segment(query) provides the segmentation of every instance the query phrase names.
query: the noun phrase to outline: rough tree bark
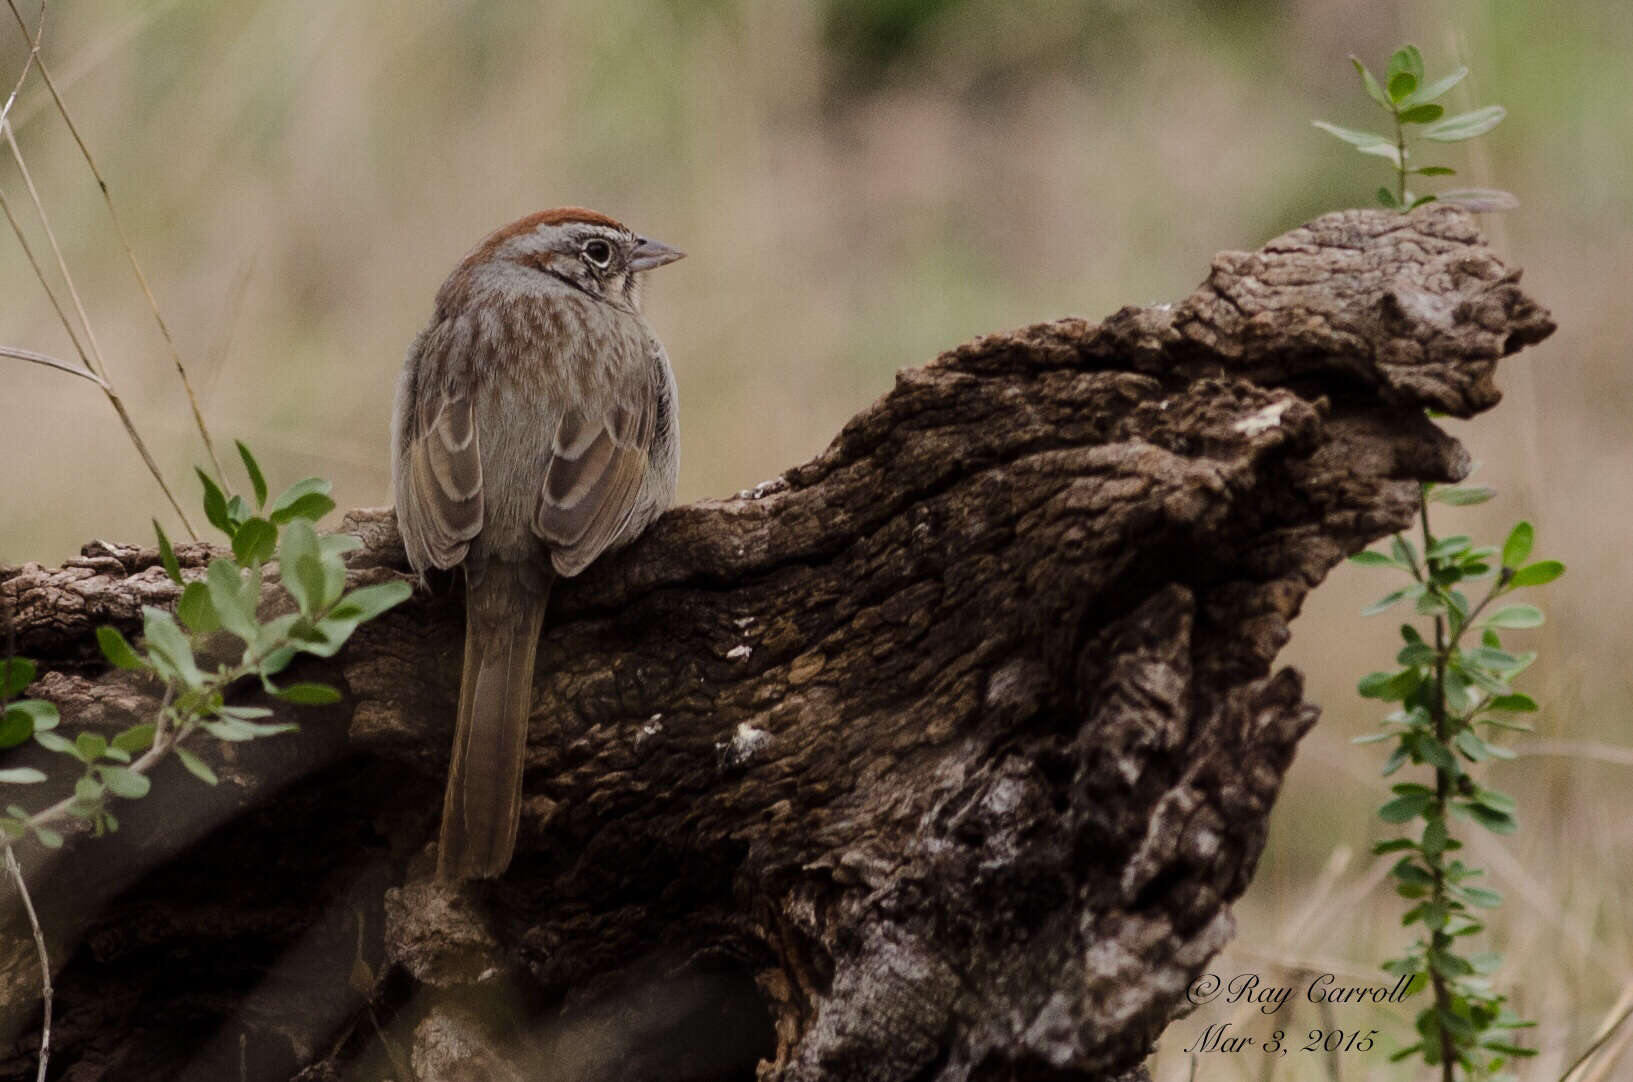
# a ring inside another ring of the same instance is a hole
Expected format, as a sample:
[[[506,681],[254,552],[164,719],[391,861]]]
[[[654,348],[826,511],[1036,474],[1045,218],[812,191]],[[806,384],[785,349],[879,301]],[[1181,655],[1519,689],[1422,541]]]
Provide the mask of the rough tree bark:
[[[212,751],[224,783],[213,791],[168,768],[112,840],[79,839],[65,861],[28,851],[58,963],[56,1061],[71,1079],[224,1078],[908,1080],[1133,1078],[1195,976],[1233,933],[1230,903],[1248,886],[1294,746],[1318,717],[1294,671],[1270,669],[1305,595],[1338,560],[1410,522],[1420,481],[1460,479],[1466,453],[1424,416],[1426,406],[1463,418],[1496,404],[1495,363],[1553,327],[1458,210],[1433,205],[1409,215],[1334,213],[1250,253],[1221,253],[1199,290],[1178,305],[1125,309],[1098,325],[1072,318],[977,340],[898,376],[893,390],[850,422],[822,456],[738,497],[674,509],[640,542],[560,588],[540,650],[519,857],[505,880],[450,894],[426,881],[460,668],[461,608],[457,583],[440,582],[301,675],[343,686],[345,702],[305,718],[303,735]],[[98,663],[91,630],[102,621],[133,630],[139,605],[175,600],[153,550],[96,542],[62,568],[0,568],[0,600],[14,608],[20,652],[45,663],[33,693],[61,703],[67,726],[122,727],[154,708],[154,688]],[[1,975],[10,1026],[0,1078],[31,1078],[38,975],[21,924],[10,924]],[[357,582],[405,573],[390,511],[355,511],[344,524],[367,542],[351,564]]]

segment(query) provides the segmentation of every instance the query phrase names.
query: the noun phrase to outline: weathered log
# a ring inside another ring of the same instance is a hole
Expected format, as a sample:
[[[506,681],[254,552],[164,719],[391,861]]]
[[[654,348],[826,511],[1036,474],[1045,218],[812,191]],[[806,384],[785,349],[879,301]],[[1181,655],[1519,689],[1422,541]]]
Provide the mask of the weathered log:
[[[1251,253],[1221,253],[1206,281],[1182,304],[1123,310],[1099,325],[1072,318],[977,340],[898,376],[893,390],[851,421],[822,456],[740,496],[674,509],[640,541],[559,588],[540,648],[519,855],[505,879],[451,893],[427,880],[458,681],[463,618],[457,582],[438,582],[300,675],[343,686],[345,702],[305,718],[305,734],[211,751],[224,782],[213,791],[168,768],[112,840],[78,839],[55,865],[28,851],[58,961],[56,1058],[76,1078],[710,1078],[918,1080],[1132,1078],[1209,958],[1224,946],[1297,742],[1318,717],[1294,671],[1270,669],[1305,595],[1338,560],[1411,521],[1421,483],[1463,477],[1466,454],[1424,416],[1428,406],[1463,418],[1496,404],[1495,363],[1553,329],[1461,211],[1433,204],[1408,216],[1356,211],[1326,216]],[[19,651],[44,662],[33,693],[61,703],[67,726],[122,727],[154,709],[154,688],[97,661],[95,625],[135,628],[139,606],[175,600],[153,550],[96,542],[62,568],[0,568],[0,600],[14,609]],[[10,1021],[0,1078],[31,1078],[37,977],[24,928],[12,921],[1,975]],[[390,511],[358,511],[343,526],[366,541],[351,563],[356,582],[405,574]]]

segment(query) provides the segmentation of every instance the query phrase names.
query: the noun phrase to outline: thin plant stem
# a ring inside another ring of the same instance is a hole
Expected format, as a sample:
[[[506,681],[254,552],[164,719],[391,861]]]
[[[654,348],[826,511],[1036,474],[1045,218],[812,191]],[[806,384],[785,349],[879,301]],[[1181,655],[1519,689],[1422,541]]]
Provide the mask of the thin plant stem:
[[[1399,210],[1404,213],[1407,208],[1407,197],[1406,180],[1408,172],[1407,161],[1407,151],[1404,126],[1401,121],[1398,107],[1392,101],[1391,114],[1395,127],[1398,162],[1396,167],[1398,180],[1397,202]],[[44,67],[42,62],[42,76],[44,73]]]
[[[97,183],[118,238],[169,351],[175,368],[187,396],[193,417],[219,481],[230,491],[229,485],[174,338],[166,323],[113,203],[109,187],[71,116],[44,61],[41,57],[38,62],[40,73],[65,124],[73,137]],[[15,0],[6,0],[11,11],[26,34],[26,26]],[[42,28],[44,4],[42,0]]]
[[[26,80],[38,58],[45,25],[46,0],[41,0],[40,10],[37,20],[37,26],[22,70],[14,87],[0,111],[0,124],[4,124],[11,111]],[[26,39],[28,35],[25,23],[22,28]]]
[[[198,540],[198,535],[134,424],[120,396],[108,380],[100,349],[83,304],[67,266],[43,205],[8,122],[0,125],[8,146],[23,178],[52,249],[90,347],[86,360],[87,367],[100,377],[103,390],[133,444],[192,540]],[[8,210],[7,215],[16,227],[15,220]],[[49,287],[42,276],[42,286]]]
[[[94,383],[106,390],[107,384],[93,372],[49,356],[20,348],[0,345],[0,355],[34,363],[59,370]]]
[[[72,278],[39,193],[17,143],[10,124],[0,126],[0,135],[3,135],[19,170],[57,263],[89,347],[89,357],[94,369],[106,380],[106,372],[102,353],[82,300]]]
[[[55,293],[47,284],[48,280],[33,251],[2,190],[0,190],[0,207],[12,229],[32,269],[43,288],[87,373],[95,374],[71,321]]]
[[[1435,663],[1431,715],[1436,739],[1443,745],[1450,744],[1451,734],[1445,699],[1445,681],[1449,652],[1444,619],[1438,612],[1434,618]],[[1451,942],[1442,928],[1432,932],[1429,952],[1425,960],[1429,969],[1438,1019],[1451,1012],[1451,994],[1436,958]],[[1442,1022],[1437,1025],[1440,1049],[1442,1082],[1455,1082],[1456,1049],[1451,1033]],[[1429,553],[1434,544],[1428,517],[1428,499],[1422,498],[1420,504],[1420,519],[1425,557],[1425,583],[1435,590],[1429,572]],[[1436,766],[1435,806],[1441,819],[1445,818],[1452,780],[1446,770]],[[1446,882],[1441,856],[1437,854],[1430,862],[1432,881],[1431,896],[1437,906],[1444,902]],[[1404,171],[1401,182],[1404,192]]]
[[[37,1082],[45,1082],[47,1075],[54,994],[51,979],[51,968],[44,935],[19,865],[11,845],[5,844],[5,866],[17,888],[30,924],[40,963],[43,1012]]]

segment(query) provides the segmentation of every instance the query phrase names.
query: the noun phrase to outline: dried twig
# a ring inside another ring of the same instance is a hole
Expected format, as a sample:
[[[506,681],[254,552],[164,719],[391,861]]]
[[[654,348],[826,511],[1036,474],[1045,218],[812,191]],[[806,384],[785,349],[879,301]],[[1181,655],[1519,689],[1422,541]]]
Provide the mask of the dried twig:
[[[8,843],[5,847],[5,866],[16,885],[31,927],[40,963],[43,1010],[43,1014],[37,1082],[46,1082],[52,1020],[53,990],[51,980],[51,969],[44,935],[19,865],[11,847]]]

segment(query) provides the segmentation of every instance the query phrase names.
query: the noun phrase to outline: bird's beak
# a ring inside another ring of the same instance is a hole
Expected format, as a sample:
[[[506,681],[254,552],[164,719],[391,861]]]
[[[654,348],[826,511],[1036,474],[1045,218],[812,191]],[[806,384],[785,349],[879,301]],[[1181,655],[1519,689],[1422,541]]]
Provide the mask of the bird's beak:
[[[684,257],[684,252],[655,240],[638,236],[638,245],[633,251],[629,264],[629,269],[639,272],[646,271],[674,262]]]

